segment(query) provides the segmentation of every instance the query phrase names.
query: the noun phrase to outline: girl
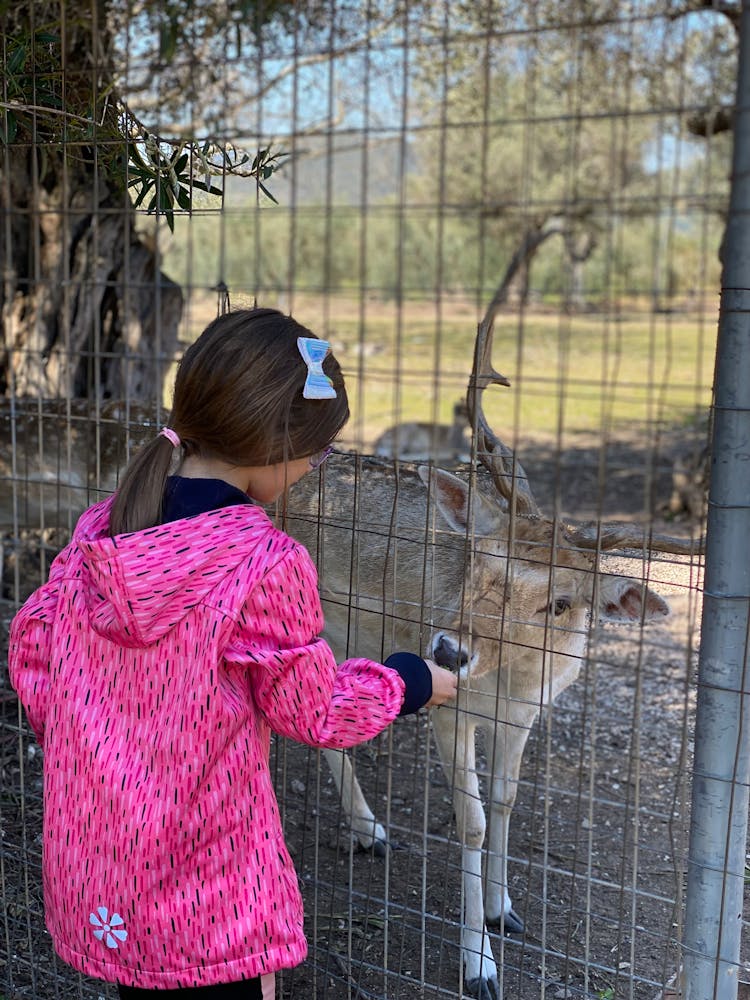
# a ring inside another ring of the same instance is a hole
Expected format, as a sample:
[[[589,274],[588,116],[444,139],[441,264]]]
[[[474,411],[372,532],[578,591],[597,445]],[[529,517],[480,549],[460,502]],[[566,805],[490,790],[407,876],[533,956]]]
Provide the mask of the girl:
[[[357,658],[337,665],[325,640],[315,570],[306,550],[273,525],[259,505],[274,502],[296,481],[323,462],[349,413],[342,372],[326,344],[290,318],[270,309],[250,309],[218,317],[186,352],[177,373],[171,422],[129,465],[116,495],[83,513],[68,547],[53,561],[48,582],[26,602],[11,626],[10,676],[44,751],[44,885],[47,924],[60,957],[82,972],[118,984],[122,999],[196,992],[201,997],[271,997],[273,971],[299,964],[307,954],[297,880],[283,837],[268,764],[270,730],[317,747],[348,747],[377,735],[399,715],[455,696],[456,676],[412,654],[396,654],[384,664]],[[176,476],[167,476],[176,449],[182,459]]]

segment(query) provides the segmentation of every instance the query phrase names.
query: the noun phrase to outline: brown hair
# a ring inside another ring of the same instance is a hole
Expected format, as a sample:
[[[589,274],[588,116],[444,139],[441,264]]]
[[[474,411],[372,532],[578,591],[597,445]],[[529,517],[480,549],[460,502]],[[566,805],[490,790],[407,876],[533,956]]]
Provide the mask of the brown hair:
[[[336,391],[336,398],[317,400],[304,399],[303,390],[308,371],[297,345],[297,337],[316,337],[313,333],[290,317],[273,309],[258,308],[227,313],[214,320],[184,354],[177,371],[169,426],[179,435],[183,454],[214,458],[239,466],[264,466],[292,460],[316,453],[330,443],[350,416],[342,371],[330,351],[322,364]],[[139,530],[161,523],[162,500],[175,448],[160,434],[134,455],[123,476],[110,515],[110,535]]]

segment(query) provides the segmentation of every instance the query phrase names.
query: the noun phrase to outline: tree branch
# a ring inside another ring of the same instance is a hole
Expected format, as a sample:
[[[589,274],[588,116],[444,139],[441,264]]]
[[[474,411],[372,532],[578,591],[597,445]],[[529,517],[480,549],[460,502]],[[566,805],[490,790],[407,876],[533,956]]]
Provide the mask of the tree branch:
[[[92,125],[94,121],[90,118],[74,114],[70,112],[50,107],[23,103],[19,101],[0,101],[0,109],[4,109],[17,112],[32,114],[49,115],[62,117],[69,121],[73,121],[88,125]]]
[[[358,51],[383,34],[392,26],[396,19],[396,14],[372,28],[364,35],[338,48],[316,52],[300,58],[289,64],[278,72],[275,76],[267,81],[254,93],[247,97],[247,101],[257,101],[268,93],[289,76],[294,74],[298,69],[326,62]]]

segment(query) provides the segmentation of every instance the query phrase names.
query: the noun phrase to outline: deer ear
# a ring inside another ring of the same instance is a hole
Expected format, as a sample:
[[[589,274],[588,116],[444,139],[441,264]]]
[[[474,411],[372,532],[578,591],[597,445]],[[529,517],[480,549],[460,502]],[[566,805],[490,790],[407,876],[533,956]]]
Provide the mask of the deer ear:
[[[599,617],[600,621],[616,623],[629,623],[642,620],[646,622],[660,619],[670,614],[670,608],[666,601],[639,581],[631,579],[614,577],[602,579],[600,587]]]
[[[420,466],[417,470],[423,482],[433,497],[441,514],[453,530],[464,534],[469,530],[483,536],[497,534],[503,515],[499,508],[494,508],[488,500],[477,490],[473,491],[470,504],[470,493],[468,485],[457,477],[443,470]]]

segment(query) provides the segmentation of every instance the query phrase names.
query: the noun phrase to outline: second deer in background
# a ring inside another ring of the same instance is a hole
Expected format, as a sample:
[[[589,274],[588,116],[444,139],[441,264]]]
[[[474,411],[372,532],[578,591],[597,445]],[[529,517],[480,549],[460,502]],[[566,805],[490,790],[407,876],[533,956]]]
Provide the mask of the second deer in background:
[[[453,422],[449,424],[422,422],[403,422],[388,428],[374,441],[373,454],[378,457],[414,462],[433,462],[444,467],[450,467],[470,460],[469,410],[464,400],[458,400],[453,407]]]

